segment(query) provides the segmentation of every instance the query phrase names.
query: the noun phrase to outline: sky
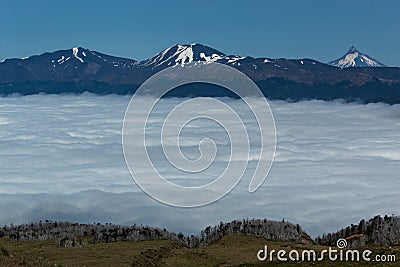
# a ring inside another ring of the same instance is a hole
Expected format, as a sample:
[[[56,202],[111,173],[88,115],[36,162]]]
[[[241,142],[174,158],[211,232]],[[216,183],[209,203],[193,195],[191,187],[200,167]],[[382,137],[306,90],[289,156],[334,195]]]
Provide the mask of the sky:
[[[271,1],[227,1],[223,0],[187,1],[180,0],[162,1],[50,1],[36,1],[2,0],[0,22],[0,60],[13,57],[20,58],[36,54],[79,46],[109,54],[141,60],[148,58],[175,44],[199,43],[213,47],[227,54],[234,54],[258,57],[312,58],[324,62],[339,58],[353,45],[363,52],[389,66],[400,66],[400,37],[398,29],[400,22],[400,2],[395,0],[379,1],[353,1],[349,0],[325,1],[291,1],[287,0]]]

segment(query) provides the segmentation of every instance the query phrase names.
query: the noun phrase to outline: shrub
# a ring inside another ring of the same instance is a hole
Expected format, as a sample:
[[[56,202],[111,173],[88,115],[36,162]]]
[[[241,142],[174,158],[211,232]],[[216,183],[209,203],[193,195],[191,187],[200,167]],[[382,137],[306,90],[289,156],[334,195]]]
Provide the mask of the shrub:
[[[3,247],[0,248],[1,253],[5,256],[9,256],[9,253],[7,249]]]

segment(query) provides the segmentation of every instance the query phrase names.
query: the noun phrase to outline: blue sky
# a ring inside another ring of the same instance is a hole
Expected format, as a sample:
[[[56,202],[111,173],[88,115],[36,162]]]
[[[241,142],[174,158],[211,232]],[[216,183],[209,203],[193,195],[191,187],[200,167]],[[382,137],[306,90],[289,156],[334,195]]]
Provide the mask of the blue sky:
[[[400,1],[342,1],[293,1],[219,1],[215,0],[197,1],[63,1],[10,1],[2,1],[0,21],[0,59],[20,57],[79,46],[109,54],[142,60],[151,56],[168,47],[178,43],[201,43],[215,48],[228,54],[235,54],[259,57],[313,58],[325,62],[335,59],[344,54],[351,45],[355,45],[359,50],[390,66],[400,66],[400,37],[399,33],[400,17]]]

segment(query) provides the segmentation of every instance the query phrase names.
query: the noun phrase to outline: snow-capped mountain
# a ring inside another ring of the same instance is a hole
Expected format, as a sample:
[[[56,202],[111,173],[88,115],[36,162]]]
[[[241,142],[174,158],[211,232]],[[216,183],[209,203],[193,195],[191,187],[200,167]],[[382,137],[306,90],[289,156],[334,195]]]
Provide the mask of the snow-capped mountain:
[[[53,52],[47,52],[40,55],[35,55],[27,57],[21,59],[17,58],[7,59],[0,63],[0,81],[13,81],[11,82],[36,81],[68,82],[83,81],[94,81],[112,83],[123,83],[131,81],[138,78],[143,79],[143,75],[137,66],[138,62],[132,59],[117,57],[108,55],[80,47],[74,47],[70,49],[60,50]]]
[[[234,56],[228,56],[221,52],[217,50],[207,46],[200,44],[196,44],[182,45],[178,44],[166,49],[155,56],[149,59],[140,62],[139,65],[143,67],[149,67],[153,69],[158,69],[173,66],[179,65],[183,66],[187,63],[208,63],[212,62],[227,63],[233,63],[240,60],[244,59],[246,57]]]
[[[45,53],[41,55],[38,55],[27,57],[20,59],[8,59],[3,62],[6,63],[17,62],[21,64],[30,62],[39,63],[49,63],[54,68],[67,67],[65,66],[74,67],[78,67],[83,64],[84,65],[91,63],[99,63],[104,64],[111,65],[115,67],[119,66],[124,67],[134,66],[137,65],[137,61],[130,59],[122,58],[111,56],[101,53],[80,47],[74,47],[70,49],[56,51],[51,53]]]
[[[342,68],[355,67],[386,67],[384,64],[373,58],[367,55],[362,53],[359,51],[353,46],[352,46],[345,55],[338,59],[330,62],[328,62],[328,64],[334,66]]]

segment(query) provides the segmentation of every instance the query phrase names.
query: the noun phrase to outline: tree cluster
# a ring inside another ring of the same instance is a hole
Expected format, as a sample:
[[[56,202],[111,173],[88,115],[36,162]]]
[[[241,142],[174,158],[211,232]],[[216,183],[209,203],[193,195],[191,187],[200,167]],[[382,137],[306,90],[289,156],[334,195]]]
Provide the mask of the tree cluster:
[[[361,220],[358,225],[352,224],[334,233],[325,234],[321,237],[316,237],[316,243],[322,245],[335,246],[338,239],[345,238],[348,242],[350,247],[354,247],[364,245],[377,245],[394,246],[400,244],[400,217],[394,216],[377,216],[367,221]]]

